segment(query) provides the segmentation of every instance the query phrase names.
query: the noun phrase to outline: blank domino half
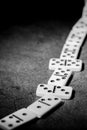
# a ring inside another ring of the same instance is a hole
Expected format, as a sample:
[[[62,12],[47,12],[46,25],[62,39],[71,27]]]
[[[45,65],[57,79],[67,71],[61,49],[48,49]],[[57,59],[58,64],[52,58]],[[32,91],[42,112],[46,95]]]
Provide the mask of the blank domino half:
[[[36,114],[38,118],[40,118],[52,109],[57,106],[62,102],[61,98],[58,97],[54,95],[50,94],[49,95],[45,95],[33,103],[29,106],[27,108],[28,110]]]

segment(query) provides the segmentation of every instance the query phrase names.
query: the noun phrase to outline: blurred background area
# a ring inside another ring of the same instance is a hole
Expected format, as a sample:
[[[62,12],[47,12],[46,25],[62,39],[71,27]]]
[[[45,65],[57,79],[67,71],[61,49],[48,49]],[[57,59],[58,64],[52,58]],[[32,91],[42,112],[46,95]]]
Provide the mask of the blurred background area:
[[[32,1],[32,4],[29,0],[28,3],[26,3],[24,1],[18,4],[19,3],[14,2],[9,4],[10,7],[7,6],[5,2],[5,4],[6,6],[3,5],[3,8],[2,5],[1,3],[2,10],[0,12],[0,32],[6,29],[16,25],[19,26],[27,26],[33,24],[35,24],[43,22],[59,21],[64,23],[64,24],[76,21],[77,19],[81,17],[82,10],[84,5],[84,0],[62,0],[58,1],[59,0],[55,1]]]

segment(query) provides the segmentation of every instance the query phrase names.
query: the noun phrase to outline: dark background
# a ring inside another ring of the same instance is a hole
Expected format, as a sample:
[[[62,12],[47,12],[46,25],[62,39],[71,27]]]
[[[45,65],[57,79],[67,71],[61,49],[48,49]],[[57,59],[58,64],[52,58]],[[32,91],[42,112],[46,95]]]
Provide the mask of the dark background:
[[[52,73],[48,68],[49,63],[49,59],[53,57],[59,57],[66,39],[72,27],[75,23],[81,16],[82,10],[84,4],[84,0],[68,0],[62,1],[63,0],[55,2],[55,1],[50,2],[44,1],[36,2],[34,1],[26,3],[24,1],[18,4],[17,2],[9,3],[9,6],[5,3],[3,7],[1,3],[2,8],[0,12],[0,119],[7,115],[24,107],[28,106],[38,99],[36,96],[36,89],[38,84],[42,83],[46,83],[50,77]],[[20,128],[27,129],[36,129],[40,130],[53,129],[63,130],[67,129],[72,130],[78,129],[80,130],[86,128],[87,130],[87,40],[85,39],[84,43],[81,49],[81,52],[79,58],[85,63],[84,68],[81,72],[75,73],[69,85],[76,91],[71,100],[68,100],[63,104],[42,118],[31,123],[28,122]]]
[[[15,25],[22,26],[24,26],[32,24],[36,24],[37,22],[41,23],[39,22],[55,21],[68,22],[68,23],[78,19],[81,15],[82,9],[84,5],[84,0],[60,0],[55,1],[32,1],[17,3],[18,2],[9,3],[1,4],[0,19],[0,28],[3,29],[8,28]]]

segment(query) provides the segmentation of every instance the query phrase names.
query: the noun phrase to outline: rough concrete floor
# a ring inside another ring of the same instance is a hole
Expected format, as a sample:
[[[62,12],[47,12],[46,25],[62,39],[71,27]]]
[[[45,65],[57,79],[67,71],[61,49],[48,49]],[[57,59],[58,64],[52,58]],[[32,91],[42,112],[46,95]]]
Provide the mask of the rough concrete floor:
[[[71,25],[67,25],[62,23],[47,23],[45,24],[39,25],[25,26],[27,27],[19,26],[21,27],[17,26],[12,27],[5,31],[0,35],[0,118],[1,118],[21,108],[26,107],[38,99],[35,94],[37,86],[40,83],[47,83],[47,82],[53,72],[48,69],[49,60],[50,58],[55,57],[59,57],[63,46],[67,36],[68,36],[69,32],[71,29]],[[79,130],[83,128],[87,128],[87,40],[85,40],[80,54],[80,58],[84,63],[85,64],[84,69],[82,72],[75,73],[69,85],[72,86],[75,91],[75,95],[74,96],[71,100],[65,101],[65,103],[45,117],[34,122],[30,124],[28,122],[27,124],[22,126],[22,128],[31,129],[31,128],[36,129],[59,129],[57,130],[66,129],[72,129],[79,128]]]

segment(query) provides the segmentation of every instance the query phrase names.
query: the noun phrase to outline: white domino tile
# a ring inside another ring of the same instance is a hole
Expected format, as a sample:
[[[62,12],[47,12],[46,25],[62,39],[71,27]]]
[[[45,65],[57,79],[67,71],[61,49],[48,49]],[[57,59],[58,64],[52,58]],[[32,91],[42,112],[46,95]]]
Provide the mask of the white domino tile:
[[[79,47],[80,46],[81,47],[86,36],[86,31],[85,31],[81,29],[78,30],[77,28],[77,30],[73,28],[73,31],[72,29],[68,36],[65,43],[66,45],[68,43],[70,45],[77,45]]]
[[[29,106],[27,108],[28,110],[36,114],[38,118],[40,118],[52,109],[57,106],[61,103],[61,99],[58,97],[51,94],[47,95],[45,95],[33,103]]]
[[[67,60],[66,66],[68,70],[69,67],[70,70],[78,72],[82,70],[82,66],[83,64],[82,60],[76,59],[74,60]]]
[[[82,18],[81,18],[76,22],[72,28],[72,29],[77,30],[80,32],[80,29],[86,32],[87,34],[87,27],[86,18],[84,17]]]
[[[52,57],[49,61],[49,68],[50,70],[54,70],[59,67],[61,66],[65,66],[65,59],[53,58]]]
[[[72,89],[73,91],[72,87],[68,86],[69,87],[65,86],[59,86],[53,85],[43,84],[39,84],[36,91],[36,96],[43,97],[41,96],[52,94],[57,96],[61,98],[62,99],[70,99],[72,95]]]
[[[49,64],[49,68],[50,70],[54,70],[58,68],[59,67],[64,66],[68,69],[72,70],[73,71],[81,71],[82,69],[82,63],[83,65],[82,60],[76,59],[72,59],[74,60],[68,59],[66,61],[66,59],[52,58],[51,60],[50,58]]]
[[[76,59],[77,58],[79,53],[80,47],[73,45],[67,44],[66,43],[63,47],[62,51],[60,55],[60,59]]]
[[[5,130],[11,130],[19,126],[24,124],[25,123],[34,119],[37,118],[36,114],[24,108],[23,108],[19,110],[1,119],[0,120],[0,128],[4,129]]]
[[[82,17],[83,17],[87,18],[87,4],[85,4],[84,8],[83,6]]]
[[[68,69],[65,67],[58,67],[53,73],[49,79],[48,82],[48,84],[55,85],[65,86],[70,79],[71,75],[73,74],[72,70]]]

